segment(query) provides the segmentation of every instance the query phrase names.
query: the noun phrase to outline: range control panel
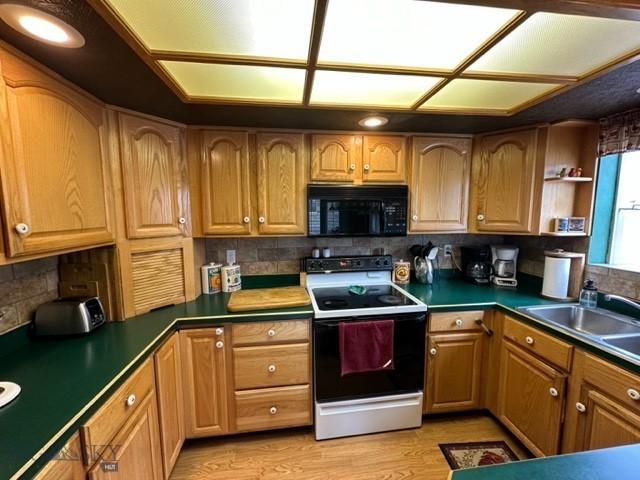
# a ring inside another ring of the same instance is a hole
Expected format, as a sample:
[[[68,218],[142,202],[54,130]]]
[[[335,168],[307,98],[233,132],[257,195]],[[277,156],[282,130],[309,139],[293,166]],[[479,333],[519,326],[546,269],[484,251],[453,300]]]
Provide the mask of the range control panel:
[[[302,259],[302,270],[308,273],[343,272],[376,271],[393,271],[393,263],[391,255],[379,255],[377,256],[353,256],[322,258],[313,258],[309,257]]]

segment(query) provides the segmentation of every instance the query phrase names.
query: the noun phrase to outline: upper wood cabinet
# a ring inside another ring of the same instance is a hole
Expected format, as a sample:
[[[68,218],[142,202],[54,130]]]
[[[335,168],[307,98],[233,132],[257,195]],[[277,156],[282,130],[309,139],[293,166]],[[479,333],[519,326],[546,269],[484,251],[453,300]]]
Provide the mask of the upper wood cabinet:
[[[411,207],[409,232],[463,232],[467,230],[469,178],[470,174],[470,154],[471,142],[469,138],[427,137],[414,137],[411,158],[411,173],[410,177]]]
[[[252,173],[250,167],[248,133],[235,131],[203,131],[202,161],[200,172],[201,177],[202,213],[202,229],[204,234],[221,235],[246,235],[252,233],[251,177]]]
[[[106,116],[102,105],[88,96],[51,77],[0,48],[0,164],[6,248],[8,257],[57,251],[110,243],[114,240],[110,216],[110,179],[106,157]]]
[[[229,334],[225,335],[225,327],[216,328],[190,329],[180,331],[182,364],[185,400],[186,430],[186,437],[191,438],[223,434],[229,432],[227,369],[231,367],[226,360],[226,352],[231,351],[228,346]]]
[[[536,175],[536,162],[538,151],[538,128],[520,131],[479,137],[474,154],[473,171],[473,194],[471,203],[470,216],[474,232],[501,232],[530,233],[534,231],[534,206],[537,181],[541,180]]]
[[[401,136],[375,135],[368,136],[341,134],[311,135],[311,180],[321,182],[360,183],[364,182],[379,183],[405,183],[405,150],[406,139]]]
[[[186,233],[188,214],[188,193],[183,135],[179,127],[136,116],[121,113],[118,117],[122,160],[121,164],[125,206],[126,228],[128,238],[139,238],[178,235]]]
[[[288,133],[259,133],[256,138],[257,154],[257,185],[258,231],[262,234],[304,234],[306,230],[306,168],[304,135]]]

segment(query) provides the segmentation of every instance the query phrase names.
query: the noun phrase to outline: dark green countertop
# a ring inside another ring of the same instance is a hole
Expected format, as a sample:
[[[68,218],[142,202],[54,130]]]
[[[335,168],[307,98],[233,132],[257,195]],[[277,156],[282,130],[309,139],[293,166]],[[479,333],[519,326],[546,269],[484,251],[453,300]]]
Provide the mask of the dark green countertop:
[[[108,323],[88,336],[50,340],[32,340],[28,338],[25,327],[0,337],[0,380],[17,382],[23,389],[18,398],[0,410],[0,478],[28,478],[40,469],[128,376],[174,329],[263,320],[309,318],[313,314],[311,306],[295,308],[230,314],[226,309],[229,294],[202,295],[194,301],[162,309],[121,322]],[[410,293],[426,303],[431,311],[500,308],[516,314],[516,307],[553,303],[538,296],[539,283],[525,281],[517,290],[477,286],[457,280],[445,279],[432,286],[410,284],[405,287]],[[297,276],[264,277],[258,282],[245,282],[254,287],[279,286],[296,283]],[[537,322],[523,316],[524,321]],[[575,339],[567,338],[575,344]]]
[[[579,453],[521,461],[506,464],[459,470],[453,472],[450,480],[596,480],[623,480],[640,478],[640,444]]]

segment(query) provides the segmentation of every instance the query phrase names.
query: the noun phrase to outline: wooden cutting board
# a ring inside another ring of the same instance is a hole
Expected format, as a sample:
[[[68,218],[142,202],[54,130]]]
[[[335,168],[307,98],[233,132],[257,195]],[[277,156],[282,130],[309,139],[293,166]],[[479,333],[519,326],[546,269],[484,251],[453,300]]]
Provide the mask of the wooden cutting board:
[[[233,292],[227,306],[227,310],[231,312],[236,312],[256,310],[261,310],[292,307],[309,305],[311,302],[310,298],[305,288],[300,286],[284,287],[268,288],[244,290]]]

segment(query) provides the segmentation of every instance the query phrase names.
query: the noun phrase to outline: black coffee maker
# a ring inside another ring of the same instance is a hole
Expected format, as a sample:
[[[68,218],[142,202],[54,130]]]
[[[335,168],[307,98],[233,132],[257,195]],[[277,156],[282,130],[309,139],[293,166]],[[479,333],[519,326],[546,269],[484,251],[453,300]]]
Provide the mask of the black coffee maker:
[[[461,249],[462,272],[465,279],[473,283],[481,285],[489,285],[492,270],[491,253],[489,246],[462,246]]]

